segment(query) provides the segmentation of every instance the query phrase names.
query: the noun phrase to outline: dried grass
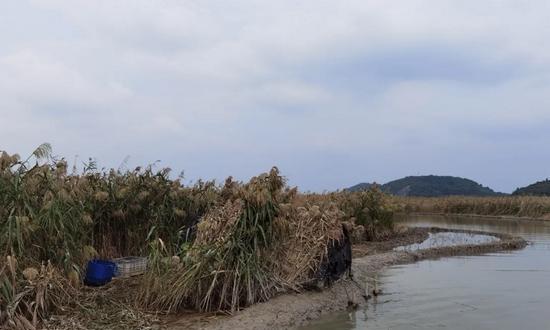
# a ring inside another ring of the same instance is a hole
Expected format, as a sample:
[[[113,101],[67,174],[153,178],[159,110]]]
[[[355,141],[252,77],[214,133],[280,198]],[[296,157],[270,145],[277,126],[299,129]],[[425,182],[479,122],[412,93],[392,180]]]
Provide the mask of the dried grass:
[[[300,206],[294,190],[284,189],[284,182],[275,167],[271,172],[252,179],[247,185],[226,184],[226,188],[230,185],[231,192],[226,191],[227,204],[213,210],[203,217],[198,227],[196,242],[182,257],[183,263],[175,267],[156,267],[146,276],[140,301],[148,308],[173,312],[187,307],[204,311],[225,311],[232,312],[254,303],[267,300],[278,292],[289,290],[300,290],[302,285],[314,279],[331,240],[339,240],[342,236],[341,218],[345,215],[332,203]]]
[[[21,273],[14,256],[8,256],[0,269],[0,325],[15,329],[26,330],[33,330],[38,328],[42,325],[42,321],[52,310],[61,310],[72,304],[72,300],[76,291],[69,283],[67,279],[60,274],[50,263],[44,264],[37,268],[27,268]]]
[[[282,280],[285,285],[296,290],[301,290],[303,285],[315,279],[321,263],[327,254],[327,249],[330,243],[342,239],[342,221],[346,215],[333,202],[328,202],[321,205],[312,205],[298,206],[290,204],[284,205],[281,217],[287,226],[279,247],[270,258],[275,261],[276,276]]]
[[[8,257],[0,269],[0,326],[11,326],[27,329],[38,327],[47,319],[49,328],[108,328],[103,318],[110,324],[129,327],[145,327],[153,322],[150,315],[139,312],[132,305],[136,302],[154,311],[173,311],[189,308],[206,311],[232,311],[269,298],[281,291],[302,289],[304,284],[316,278],[320,265],[327,256],[327,247],[342,238],[342,221],[353,222],[359,212],[370,212],[368,225],[375,230],[381,225],[380,210],[386,210],[386,202],[380,203],[380,199],[362,200],[365,196],[346,193],[324,194],[298,194],[297,189],[289,189],[277,169],[253,178],[246,184],[234,182],[230,177],[221,188],[213,182],[200,182],[185,188],[179,181],[170,179],[168,169],[153,171],[152,167],[138,168],[133,171],[100,171],[92,160],[88,163],[83,173],[67,173],[67,162],[52,159],[49,145],[40,146],[27,160],[21,160],[18,155],[0,154],[0,256]],[[92,291],[78,288],[84,264],[91,258],[149,254],[150,270],[140,283],[139,294],[123,298],[110,298],[104,290]],[[51,318],[52,313],[65,315],[60,318]]]
[[[469,214],[499,216],[510,216],[540,218],[550,219],[550,197],[520,196],[486,197],[474,197],[452,196],[450,197],[429,198],[415,197],[395,197],[395,201],[400,205],[401,210],[408,212],[440,213],[451,214]]]

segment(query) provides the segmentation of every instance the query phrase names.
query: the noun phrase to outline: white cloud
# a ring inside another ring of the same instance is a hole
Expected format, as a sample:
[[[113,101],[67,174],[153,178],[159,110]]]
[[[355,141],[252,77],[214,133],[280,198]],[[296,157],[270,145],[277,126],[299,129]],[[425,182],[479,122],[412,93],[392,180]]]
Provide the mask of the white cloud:
[[[543,1],[518,2],[440,1],[414,0],[393,2],[356,0],[348,1],[215,1],[135,0],[105,1],[33,0],[0,4],[0,37],[5,41],[0,52],[0,112],[3,123],[0,132],[1,149],[23,152],[46,140],[52,142],[57,153],[70,157],[76,154],[96,156],[108,166],[116,166],[128,154],[133,155],[136,163],[162,159],[175,170],[186,169],[190,178],[213,177],[235,173],[244,177],[278,163],[290,173],[292,182],[310,189],[336,188],[364,180],[382,181],[421,170],[471,176],[504,191],[533,180],[516,174],[518,166],[541,178],[548,175],[543,166],[528,161],[540,156],[524,152],[527,164],[519,165],[503,155],[509,146],[525,150],[544,145],[540,125],[549,121],[547,97],[550,87],[547,11],[549,4]],[[455,156],[475,157],[490,165],[483,167],[456,162]],[[497,160],[509,159],[509,166],[499,171],[487,171]],[[323,175],[329,163],[344,169],[341,174]],[[525,132],[520,135],[509,135],[510,131]],[[409,162],[400,163],[404,154]]]

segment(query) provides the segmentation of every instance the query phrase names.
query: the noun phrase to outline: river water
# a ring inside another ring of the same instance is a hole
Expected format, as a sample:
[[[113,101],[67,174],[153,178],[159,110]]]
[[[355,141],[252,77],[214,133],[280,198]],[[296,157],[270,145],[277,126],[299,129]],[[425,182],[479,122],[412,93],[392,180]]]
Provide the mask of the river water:
[[[364,329],[374,330],[403,329],[449,329],[454,330],[477,329],[550,329],[550,222],[505,220],[486,218],[427,216],[411,216],[399,221],[410,226],[434,226],[452,229],[464,229],[504,233],[521,236],[531,243],[525,248],[517,251],[487,254],[479,256],[453,257],[421,261],[413,264],[392,266],[381,273],[378,279],[379,287],[383,293],[374,299],[370,300],[366,306],[357,311],[335,313],[316,321],[302,329],[332,329],[341,330]]]

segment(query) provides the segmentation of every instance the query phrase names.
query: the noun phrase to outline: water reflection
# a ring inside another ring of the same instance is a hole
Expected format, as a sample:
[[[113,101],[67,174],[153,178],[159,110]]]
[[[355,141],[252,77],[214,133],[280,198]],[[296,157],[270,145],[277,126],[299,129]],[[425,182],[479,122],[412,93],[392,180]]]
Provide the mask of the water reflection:
[[[416,251],[426,249],[444,247],[459,246],[475,244],[484,244],[499,241],[500,239],[494,236],[488,235],[476,234],[457,232],[438,232],[436,233],[430,233],[427,239],[422,242],[398,247],[393,250],[398,251]]]
[[[389,267],[379,278],[384,294],[368,304],[365,309],[351,313],[338,313],[325,318],[304,329],[485,329],[550,329],[550,318],[545,315],[550,306],[550,224],[538,221],[518,221],[495,219],[460,217],[413,216],[400,221],[408,225],[430,227],[435,226],[452,229],[464,229],[515,234],[519,235],[533,243],[522,250],[503,253],[493,253],[480,256],[454,257],[435,260],[426,260],[413,264]]]

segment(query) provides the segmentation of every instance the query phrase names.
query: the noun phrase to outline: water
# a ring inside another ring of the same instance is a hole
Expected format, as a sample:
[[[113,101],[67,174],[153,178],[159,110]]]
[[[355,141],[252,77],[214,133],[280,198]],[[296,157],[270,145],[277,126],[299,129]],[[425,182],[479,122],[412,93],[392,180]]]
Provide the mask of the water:
[[[489,235],[454,232],[439,232],[437,233],[429,233],[429,237],[422,242],[398,247],[393,250],[398,251],[415,251],[425,249],[443,247],[468,245],[475,244],[484,244],[501,240],[494,236]]]
[[[520,251],[486,254],[481,256],[455,257],[421,261],[413,264],[388,267],[379,278],[379,285],[384,294],[370,301],[364,309],[352,312],[343,312],[328,316],[302,329],[334,329],[338,330],[365,329],[449,329],[453,330],[478,329],[550,329],[550,315],[547,314],[550,309],[550,223],[535,221],[516,221],[480,218],[454,217],[417,216],[407,218],[404,223],[414,226],[435,226],[452,229],[466,229],[507,233],[521,236],[533,243]]]

